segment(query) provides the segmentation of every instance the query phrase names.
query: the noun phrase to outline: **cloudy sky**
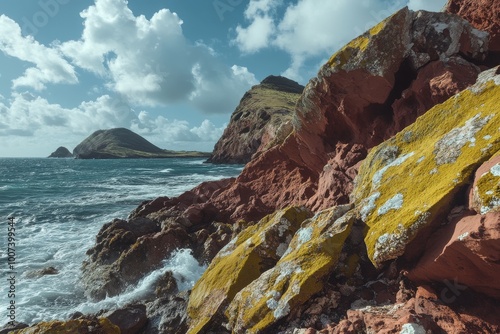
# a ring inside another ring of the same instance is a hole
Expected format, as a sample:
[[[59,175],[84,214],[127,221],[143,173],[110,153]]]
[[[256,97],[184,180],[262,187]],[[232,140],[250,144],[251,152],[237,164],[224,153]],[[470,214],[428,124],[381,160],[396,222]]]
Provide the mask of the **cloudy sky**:
[[[28,157],[47,156],[59,146],[65,146],[71,150],[94,130],[125,126],[163,148],[177,150],[189,149],[211,151],[243,93],[270,74],[286,76],[304,84],[315,75],[321,64],[340,47],[396,10],[407,5],[412,9],[441,10],[447,0],[165,0],[25,0],[0,2],[0,157]]]

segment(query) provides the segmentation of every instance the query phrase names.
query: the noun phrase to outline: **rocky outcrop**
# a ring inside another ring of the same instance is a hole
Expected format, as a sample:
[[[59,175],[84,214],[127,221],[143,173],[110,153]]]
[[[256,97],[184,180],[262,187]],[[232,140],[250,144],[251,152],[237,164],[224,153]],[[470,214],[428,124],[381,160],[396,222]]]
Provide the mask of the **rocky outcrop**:
[[[188,307],[188,313],[191,320],[188,334],[204,333],[215,320],[220,320],[222,312],[233,299],[238,292],[267,270],[275,266],[279,259],[285,252],[293,236],[305,219],[312,215],[306,208],[287,208],[264,218],[258,223],[244,230],[219,252],[203,275],[194,286],[190,296]]]
[[[73,155],[66,147],[62,147],[62,146],[58,148],[53,152],[49,155],[49,158],[69,158],[73,157]]]
[[[280,76],[269,76],[258,85],[252,87],[242,98],[239,105],[232,115],[229,123],[222,136],[216,144],[213,153],[207,162],[218,163],[229,163],[244,164],[250,161],[255,153],[264,151],[281,142],[292,132],[292,116],[296,104],[304,87],[293,81]]]
[[[500,150],[500,122],[495,103],[500,93],[500,74],[497,68],[480,73],[488,65],[488,36],[457,16],[447,13],[411,12],[406,7],[339,50],[307,85],[297,104],[292,120],[293,129],[288,136],[253,156],[238,178],[205,183],[176,198],[164,197],[142,203],[126,221],[115,221],[101,230],[83,271],[98,288],[93,295],[98,298],[117,293],[156,267],[175,247],[192,248],[197,259],[211,263],[188,297],[160,287],[156,290],[163,294],[152,308],[158,310],[163,302],[164,311],[156,314],[155,324],[162,318],[164,329],[194,333],[264,333],[273,331],[286,333],[423,332],[498,333],[500,323],[490,312],[498,310],[495,282],[481,285],[479,273],[491,277],[498,263],[497,161],[493,159],[473,176],[480,166]],[[286,218],[288,213],[295,216],[301,206],[317,213],[312,217]],[[188,320],[178,313],[186,307]]]
[[[500,115],[496,111],[496,102],[500,93],[497,68],[481,74],[477,84],[444,103],[433,108],[413,124],[372,150],[361,166],[351,198],[356,203],[361,218],[368,228],[365,240],[369,255],[375,265],[379,266],[385,261],[397,258],[405,253],[408,245],[416,238],[425,238],[452,208],[454,198],[468,183],[475,169],[500,149]],[[418,253],[418,248],[423,245],[419,243],[410,248],[412,253]]]
[[[496,58],[500,52],[500,18],[498,14],[500,11],[500,3],[495,0],[449,0],[446,6],[446,11],[460,16],[470,22],[475,28],[486,31],[490,34],[490,50],[496,54]],[[495,64],[499,63],[498,58],[497,59]]]
[[[327,277],[333,270],[339,258],[341,251],[354,223],[354,215],[347,213],[351,206],[340,206],[317,214],[312,218],[304,222],[291,241],[287,249],[273,268],[264,273],[241,290],[235,297],[228,307],[226,313],[229,321],[228,328],[234,333],[263,333],[278,321],[287,317],[295,310],[323,289]]]
[[[436,103],[444,101],[471,83],[475,82],[479,70],[473,62],[481,63],[487,55],[488,35],[475,29],[470,24],[454,15],[443,13],[413,12],[403,9],[355,40],[334,55],[320,70],[318,76],[309,82],[297,105],[294,121],[294,132],[282,143],[256,156],[246,167],[234,183],[221,191],[210,201],[219,211],[218,219],[223,221],[258,220],[265,214],[293,203],[307,205],[310,209],[321,210],[335,205],[348,203],[353,180],[360,162],[365,157],[368,150],[404,128]],[[247,205],[249,201],[259,205]]]
[[[50,334],[59,333],[63,334],[86,333],[115,334],[121,334],[119,327],[113,324],[106,318],[93,318],[89,317],[73,320],[69,320],[65,322],[57,321],[39,323],[34,326],[19,330],[16,330],[9,333],[16,334]]]
[[[209,154],[200,152],[179,152],[164,150],[156,146],[137,134],[125,128],[117,128],[113,129],[96,131],[75,147],[72,154],[78,159],[106,159],[129,158],[161,158],[184,157],[205,157]]]

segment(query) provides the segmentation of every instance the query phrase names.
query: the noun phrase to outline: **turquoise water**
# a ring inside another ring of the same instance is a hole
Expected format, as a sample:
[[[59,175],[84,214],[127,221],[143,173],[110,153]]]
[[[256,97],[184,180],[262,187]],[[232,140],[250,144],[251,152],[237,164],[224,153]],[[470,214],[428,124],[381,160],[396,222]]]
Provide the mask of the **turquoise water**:
[[[176,196],[204,181],[221,179],[238,175],[243,167],[237,166],[204,164],[202,159],[155,159],[97,160],[0,158],[0,238],[1,242],[0,257],[0,271],[3,282],[7,274],[7,217],[15,217],[16,229],[16,321],[31,323],[55,319],[64,319],[76,311],[98,311],[102,304],[94,304],[86,299],[79,281],[81,264],[85,257],[85,251],[93,245],[95,237],[101,226],[115,218],[124,218],[143,201],[161,196]],[[5,310],[9,302],[7,284],[0,284],[0,326],[8,321]],[[33,279],[28,272],[52,266],[59,270],[58,274]],[[104,305],[111,307],[110,303],[126,303],[128,297],[118,297]],[[179,261],[188,262],[192,260],[183,252]],[[186,263],[189,268],[193,267],[193,263]]]

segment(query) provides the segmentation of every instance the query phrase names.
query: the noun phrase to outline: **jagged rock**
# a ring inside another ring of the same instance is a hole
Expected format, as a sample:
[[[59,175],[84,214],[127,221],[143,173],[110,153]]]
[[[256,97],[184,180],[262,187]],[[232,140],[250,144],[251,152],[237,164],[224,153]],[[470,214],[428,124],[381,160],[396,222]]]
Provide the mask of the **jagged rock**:
[[[201,333],[208,328],[215,319],[219,319],[224,309],[239,291],[255,279],[262,273],[275,265],[286,250],[293,235],[299,228],[301,223],[312,215],[306,208],[292,208],[284,209],[264,218],[258,223],[244,230],[218,253],[205,272],[192,289],[188,306],[188,312],[190,320],[188,334]]]
[[[315,334],[342,334],[375,333],[380,334],[399,333],[403,334],[410,333],[416,334],[437,333],[480,333],[485,334],[496,333],[500,328],[500,322],[495,315],[500,307],[492,301],[484,297],[471,295],[465,291],[451,301],[440,297],[444,293],[453,295],[450,288],[445,286],[441,291],[435,291],[431,286],[420,286],[409,291],[409,295],[395,303],[380,305],[370,305],[360,299],[355,308],[347,311],[346,318],[337,323],[330,324],[323,330],[310,329],[308,333]]]
[[[459,15],[471,23],[475,28],[489,32],[490,36],[490,50],[494,52],[500,52],[500,18],[498,14],[500,11],[500,3],[495,0],[449,0],[446,6],[446,11]],[[498,65],[498,58],[496,62]]]
[[[469,193],[469,208],[480,214],[485,214],[493,211],[500,212],[500,151],[486,163],[485,163],[476,171],[475,178]]]
[[[294,107],[302,92],[304,87],[293,81],[279,76],[269,76],[245,94],[231,117],[229,124],[224,133],[215,146],[212,155],[207,161],[214,163],[233,163],[244,164],[250,161],[253,154],[266,150],[274,144],[282,142],[292,131],[291,123]]]
[[[409,271],[408,276],[411,280],[419,283],[432,282],[454,282],[464,289],[468,287],[492,297],[500,299],[500,283],[497,277],[500,270],[500,212],[488,212],[484,216],[467,214],[459,220],[451,223],[434,234],[427,243],[425,254],[415,267]]]
[[[496,68],[482,73],[474,86],[430,110],[413,124],[392,138],[372,150],[361,166],[352,197],[356,204],[361,218],[368,226],[365,239],[369,257],[375,265],[380,266],[383,262],[399,257],[409,250],[408,257],[413,257],[422,250],[422,243],[406,247],[418,236],[425,240],[432,228],[441,223],[443,218],[453,207],[454,196],[467,185],[474,169],[500,149],[500,114],[495,111],[498,97],[500,93],[500,78]]]
[[[281,143],[257,155],[247,165],[234,183],[218,192],[210,201],[219,211],[217,221],[257,220],[278,208],[293,204],[305,204],[316,211],[347,202],[352,185],[351,179],[366,151],[398,132],[435,104],[445,100],[476,79],[478,71],[473,62],[481,63],[487,55],[488,37],[457,16],[446,13],[413,12],[403,9],[351,42],[333,56],[320,70],[318,76],[309,82],[297,104],[293,122],[295,131]],[[349,147],[352,163],[335,164],[347,151],[341,147]],[[418,108],[413,109],[408,106],[412,100],[420,101]],[[335,166],[335,172],[324,171],[331,164]]]
[[[394,117],[395,128],[389,130],[388,134],[392,136],[398,131],[411,124],[420,116],[435,105],[442,103],[452,96],[475,83],[478,75],[481,71],[479,67],[459,57],[454,56],[442,61],[434,61],[426,65],[418,72],[417,76],[408,89],[402,92],[401,98],[393,103],[392,107],[395,112]]]
[[[119,327],[113,324],[106,318],[96,318],[89,317],[80,319],[64,321],[66,322],[60,321],[42,322],[33,326],[11,332],[10,334],[72,334],[78,333],[107,334],[120,334],[120,330]]]
[[[133,334],[140,333],[145,326],[148,321],[146,313],[146,306],[139,304],[137,305],[130,305],[124,308],[109,312],[105,313],[104,317],[120,328],[120,334]]]
[[[156,299],[147,305],[148,309],[147,309],[150,320],[144,332],[148,334],[162,334],[166,333],[171,334],[186,334],[188,328],[187,323],[187,309],[186,311],[189,296],[188,292],[184,291],[176,294],[173,294]]]
[[[59,272],[56,268],[52,267],[48,267],[40,269],[29,271],[25,273],[25,277],[28,278],[39,278],[43,276],[50,275],[57,275]]]
[[[316,293],[322,290],[325,279],[331,272],[336,264],[345,241],[349,234],[354,220],[354,212],[346,212],[352,207],[348,205],[333,208],[319,213],[303,223],[301,228],[297,231],[288,248],[276,265],[271,269],[265,272],[237,293],[227,309],[228,327],[235,333],[264,333],[268,328],[287,316],[296,308],[306,302]]]
[[[53,152],[49,155],[49,158],[68,158],[73,157],[73,155],[66,147],[62,147],[62,146],[58,148]]]
[[[15,322],[9,323],[1,327],[0,328],[0,334],[7,334],[11,333],[15,330],[23,329],[29,327],[27,324],[16,322],[18,321],[13,321]]]

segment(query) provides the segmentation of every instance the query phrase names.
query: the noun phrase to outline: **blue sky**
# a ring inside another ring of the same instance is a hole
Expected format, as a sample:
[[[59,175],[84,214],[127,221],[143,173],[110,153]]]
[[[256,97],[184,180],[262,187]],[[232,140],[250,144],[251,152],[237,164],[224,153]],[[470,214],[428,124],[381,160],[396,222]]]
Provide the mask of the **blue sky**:
[[[210,151],[222,132],[244,92],[269,75],[284,75],[303,84],[315,75],[321,64],[340,47],[396,10],[406,5],[412,9],[441,10],[446,0],[293,0],[82,0],[23,0],[21,1],[0,1],[0,157],[47,156],[59,146],[65,146],[71,150],[94,130],[126,126],[162,148],[178,150],[188,149]]]

